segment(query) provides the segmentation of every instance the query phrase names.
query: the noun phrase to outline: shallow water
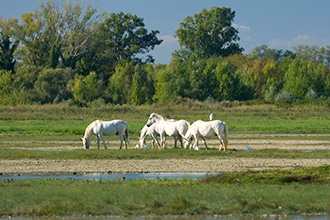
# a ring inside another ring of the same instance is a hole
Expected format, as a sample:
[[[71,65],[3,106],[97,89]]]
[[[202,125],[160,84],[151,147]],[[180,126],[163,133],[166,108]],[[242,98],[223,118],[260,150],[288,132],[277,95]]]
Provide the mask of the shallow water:
[[[214,176],[222,174],[220,173],[89,173],[85,174],[75,173],[70,174],[66,173],[67,174],[6,174],[0,175],[0,181],[26,180],[47,179],[59,179],[82,180],[128,180],[145,179],[150,180],[167,178],[168,179],[175,179],[190,178],[195,179],[204,178],[208,176]]]

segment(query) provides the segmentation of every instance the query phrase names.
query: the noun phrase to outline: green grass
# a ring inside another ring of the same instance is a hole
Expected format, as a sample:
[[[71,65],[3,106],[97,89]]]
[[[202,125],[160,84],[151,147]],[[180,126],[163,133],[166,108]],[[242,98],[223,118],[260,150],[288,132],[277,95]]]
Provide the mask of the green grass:
[[[288,171],[281,170],[245,172],[236,172],[217,177],[209,177],[200,180],[186,179],[179,180],[167,179],[124,181],[82,181],[49,179],[45,180],[35,180],[0,182],[0,215],[5,216],[28,216],[32,217],[47,216],[105,216],[142,216],[151,215],[155,216],[174,215],[232,215],[273,213],[272,214],[329,213],[330,207],[330,198],[328,193],[330,189],[329,179],[330,165],[317,168],[301,168]]]
[[[96,119],[102,119],[106,120],[117,119],[122,119],[128,122],[130,131],[133,135],[137,135],[147,120],[149,113],[156,112],[166,117],[180,119],[182,118],[192,122],[199,119],[208,120],[208,114],[213,113],[215,119],[219,119],[227,122],[230,133],[327,133],[330,129],[330,115],[328,106],[310,105],[305,105],[289,107],[280,107],[272,105],[260,105],[250,106],[246,105],[230,107],[224,107],[219,104],[204,104],[196,102],[196,103],[188,105],[146,106],[114,106],[110,105],[98,106],[93,106],[89,108],[80,108],[66,105],[24,106],[16,106],[12,107],[0,106],[0,133],[9,133],[16,132],[20,134],[31,134],[35,133],[42,134],[52,133],[67,134],[82,134],[89,123]]]
[[[103,150],[87,150],[82,149],[72,150],[37,150],[7,149],[0,149],[0,159],[54,159],[58,160],[63,159],[78,159],[76,160],[85,159],[124,159],[193,159],[200,160],[210,158],[226,159],[233,158],[279,158],[302,159],[325,159],[330,158],[330,150],[314,150],[310,151],[294,150],[266,149],[249,151],[245,150],[229,150],[225,152],[216,149],[195,151],[176,148],[177,149],[171,148],[172,149],[160,150],[155,149],[147,150],[140,150],[136,149],[124,150],[111,149]]]

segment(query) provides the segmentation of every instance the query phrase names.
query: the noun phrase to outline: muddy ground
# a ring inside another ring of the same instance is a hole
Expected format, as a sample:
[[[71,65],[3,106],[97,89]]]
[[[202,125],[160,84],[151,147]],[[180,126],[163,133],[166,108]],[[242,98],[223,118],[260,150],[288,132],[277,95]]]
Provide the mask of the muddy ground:
[[[19,174],[26,173],[108,173],[151,172],[223,172],[270,169],[289,169],[295,167],[304,167],[326,165],[330,165],[330,158],[326,159],[267,159],[245,158],[237,158],[225,159],[212,158],[203,160],[185,159],[167,159],[137,160],[133,159],[125,160],[110,160],[106,159],[98,160],[53,160],[35,159],[13,160],[0,160],[0,173],[15,173]],[[330,141],[320,140],[309,140],[305,137],[300,140],[298,135],[296,140],[278,140],[270,135],[266,137],[256,138],[246,138],[242,135],[230,141],[230,145],[229,150],[247,150],[246,146],[251,146],[252,150],[271,148],[276,148],[288,150],[296,149],[305,151],[309,151],[317,149],[324,150],[330,150]],[[51,150],[62,149],[73,150],[83,147],[75,142],[74,147],[72,143],[62,143],[57,147],[50,147],[40,148],[40,150]],[[133,150],[135,145],[134,141],[131,141],[129,150]],[[209,143],[211,146],[216,144],[215,140]],[[93,143],[92,148],[96,148],[95,143]],[[171,143],[171,138],[167,141]]]

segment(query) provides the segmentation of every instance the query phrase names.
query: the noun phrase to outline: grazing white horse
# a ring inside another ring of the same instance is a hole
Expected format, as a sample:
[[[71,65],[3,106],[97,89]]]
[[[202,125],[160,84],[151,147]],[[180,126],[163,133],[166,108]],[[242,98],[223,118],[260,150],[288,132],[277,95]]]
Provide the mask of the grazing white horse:
[[[140,149],[146,145],[146,138],[148,135],[151,136],[152,140],[152,148],[154,148],[155,143],[155,141],[160,149],[160,144],[157,137],[159,134],[156,124],[153,124],[150,126],[145,125],[142,129],[140,133],[139,144]]]
[[[100,147],[100,138],[102,141],[105,149],[107,148],[105,142],[104,137],[102,136],[119,135],[120,139],[120,149],[122,149],[122,145],[124,140],[125,142],[125,146],[127,150],[128,136],[128,127],[127,122],[126,122],[122,120],[118,120],[106,121],[96,120],[87,126],[87,127],[85,131],[84,136],[82,139],[84,148],[89,150],[90,144],[90,136],[94,134],[97,138],[97,140],[98,150]]]
[[[158,133],[159,132],[161,143],[161,148],[165,149],[166,136],[172,136],[174,139],[174,147],[177,147],[177,140],[179,140],[181,144],[182,149],[183,147],[182,138],[184,137],[190,125],[188,121],[182,120],[164,119],[161,115],[154,113],[150,114],[150,115],[146,124],[147,126],[151,126],[152,124],[156,124],[157,128]]]
[[[185,148],[190,148],[191,150],[191,141],[193,137],[195,141],[194,146],[198,146],[198,139],[201,138],[206,148],[208,149],[208,147],[205,140],[205,137],[209,137],[215,135],[219,138],[220,142],[219,148],[219,152],[223,147],[225,152],[226,151],[228,146],[228,130],[225,122],[224,122],[217,120],[207,121],[197,120],[190,126],[185,136]]]

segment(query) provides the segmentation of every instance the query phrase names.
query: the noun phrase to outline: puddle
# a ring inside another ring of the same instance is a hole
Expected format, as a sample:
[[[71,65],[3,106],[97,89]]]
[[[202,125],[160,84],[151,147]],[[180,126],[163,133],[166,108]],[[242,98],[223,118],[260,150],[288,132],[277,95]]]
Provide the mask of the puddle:
[[[145,179],[149,180],[162,179],[179,179],[186,178],[197,179],[204,178],[208,176],[214,176],[221,175],[221,173],[88,173],[86,174],[75,173],[71,174],[4,174],[0,175],[0,181],[28,180],[49,179],[59,179],[82,180],[128,180]]]

